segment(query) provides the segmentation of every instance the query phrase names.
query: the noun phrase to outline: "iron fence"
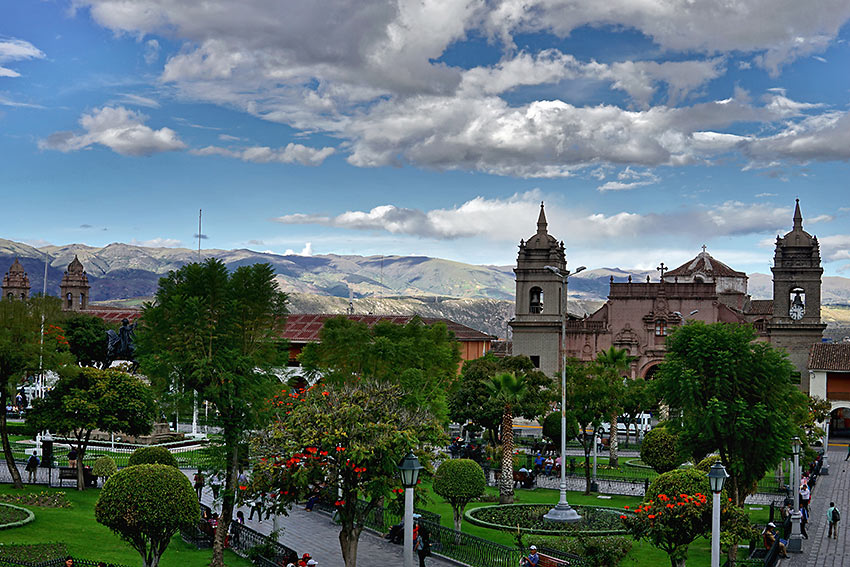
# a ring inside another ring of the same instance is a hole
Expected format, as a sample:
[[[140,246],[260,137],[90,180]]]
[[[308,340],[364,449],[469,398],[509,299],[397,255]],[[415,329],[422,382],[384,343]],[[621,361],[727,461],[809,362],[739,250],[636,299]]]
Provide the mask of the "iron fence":
[[[523,550],[509,547],[458,531],[427,520],[420,520],[420,524],[428,529],[432,553],[437,554],[474,567],[514,567],[519,564],[520,559],[523,555]]]
[[[64,567],[66,559],[64,557],[51,559],[39,562],[29,562],[10,558],[0,557],[0,565],[16,567]],[[74,557],[72,556],[74,567],[97,567],[100,563],[104,563],[108,567],[127,567],[120,564],[102,562],[93,560]]]
[[[587,562],[582,558],[580,556],[544,546],[538,546],[538,550],[540,553],[559,560],[568,567],[581,567],[585,566]]]

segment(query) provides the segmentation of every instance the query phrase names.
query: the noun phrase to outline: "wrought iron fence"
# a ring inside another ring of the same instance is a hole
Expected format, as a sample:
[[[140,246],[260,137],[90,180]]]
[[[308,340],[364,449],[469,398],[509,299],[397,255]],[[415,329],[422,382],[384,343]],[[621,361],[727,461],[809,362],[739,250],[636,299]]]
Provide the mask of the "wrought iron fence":
[[[39,562],[29,562],[10,558],[0,557],[0,565],[14,567],[64,567],[66,559],[64,557],[51,559]],[[100,563],[104,563],[109,567],[127,567],[120,564],[108,563],[87,559],[80,558],[72,556],[74,567],[97,567]]]
[[[516,567],[523,554],[522,550],[505,546],[443,526],[438,523],[420,519],[420,524],[428,529],[432,553],[446,557],[474,567]]]
[[[558,550],[544,546],[538,546],[538,550],[540,553],[559,560],[569,567],[584,567],[587,563],[584,559],[577,555]]]

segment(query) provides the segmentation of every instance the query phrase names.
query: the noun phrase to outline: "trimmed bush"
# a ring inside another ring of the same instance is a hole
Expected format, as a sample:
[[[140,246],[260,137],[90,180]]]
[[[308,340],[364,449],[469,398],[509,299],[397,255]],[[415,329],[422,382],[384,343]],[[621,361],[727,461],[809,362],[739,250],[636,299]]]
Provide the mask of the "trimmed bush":
[[[440,465],[436,472],[433,483],[433,490],[451,505],[454,513],[455,530],[460,531],[464,509],[469,502],[481,496],[486,488],[486,481],[482,469],[475,461],[468,459],[454,459],[445,461]]]
[[[159,464],[142,464],[128,467],[113,475],[105,484],[95,507],[95,517],[98,522],[106,526],[126,541],[142,556],[145,567],[155,567],[174,534],[181,528],[193,526],[200,518],[200,508],[195,492],[188,478],[176,467]]]
[[[707,474],[715,462],[721,462],[721,458],[720,455],[710,455],[698,463],[695,468],[700,471]]]
[[[651,467],[660,474],[676,469],[683,461],[679,454],[678,441],[677,437],[662,428],[654,428],[645,435],[641,448],[640,455],[643,462]]]
[[[696,494],[711,495],[709,482],[706,473],[700,471],[693,468],[685,468],[669,471],[656,477],[651,483],[644,497],[644,501],[656,500],[660,494],[671,495],[679,495],[683,494],[692,495]]]
[[[95,476],[107,479],[118,471],[117,466],[114,460],[108,456],[100,456],[95,462],[92,468],[92,474]]]
[[[178,464],[176,459],[167,448],[157,446],[142,447],[134,451],[131,455],[128,462],[128,466],[132,466],[144,464],[161,464],[171,466],[178,468]]]

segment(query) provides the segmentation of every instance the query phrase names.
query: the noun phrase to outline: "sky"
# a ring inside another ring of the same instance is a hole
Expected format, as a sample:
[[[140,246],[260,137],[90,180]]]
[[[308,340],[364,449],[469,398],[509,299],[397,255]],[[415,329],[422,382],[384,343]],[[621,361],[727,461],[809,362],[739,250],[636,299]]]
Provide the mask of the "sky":
[[[818,236],[826,275],[850,275],[850,113],[850,1],[730,0],[718,3],[683,0],[220,0],[41,0],[0,3],[0,185],[3,199],[0,237],[35,245],[131,243],[144,246],[197,247],[199,209],[203,209],[202,247],[302,254],[424,255],[477,264],[514,265],[518,241],[534,234],[540,203],[545,201],[550,233],[565,243],[569,266],[653,269],[661,262],[674,267],[694,257],[705,243],[711,255],[741,271],[768,273],[776,235],[790,231],[795,200],[799,197],[806,230]]]

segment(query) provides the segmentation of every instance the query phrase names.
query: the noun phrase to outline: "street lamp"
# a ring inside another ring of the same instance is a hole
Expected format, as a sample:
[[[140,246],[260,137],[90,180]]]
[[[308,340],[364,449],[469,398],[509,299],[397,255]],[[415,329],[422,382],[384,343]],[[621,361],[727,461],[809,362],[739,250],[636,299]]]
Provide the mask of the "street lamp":
[[[802,444],[799,437],[794,437],[791,442],[792,453],[794,460],[794,466],[792,475],[794,507],[791,518],[792,531],[787,546],[787,551],[792,552],[802,552],[801,513],[799,507],[800,474],[799,457],[801,452]]]
[[[724,466],[719,462],[715,462],[712,466],[708,474],[709,483],[713,496],[711,544],[711,567],[720,567],[720,498],[722,490],[728,475]]]
[[[567,270],[562,271],[556,267],[548,265],[544,268],[560,278],[562,284],[561,303],[561,350],[562,354],[561,369],[561,386],[562,390],[561,405],[561,437],[560,496],[558,504],[544,515],[544,519],[554,522],[565,523],[573,523],[579,521],[581,517],[568,503],[566,497],[566,381],[566,323],[568,315],[567,308],[567,282],[571,272]],[[571,273],[576,274],[586,269],[586,266],[581,266]]]
[[[417,483],[419,472],[422,468],[417,457],[410,451],[404,458],[398,466],[401,475],[402,485],[405,490],[404,533],[404,544],[405,548],[403,553],[404,561],[404,567],[413,567],[413,513],[414,495],[413,490]]]

